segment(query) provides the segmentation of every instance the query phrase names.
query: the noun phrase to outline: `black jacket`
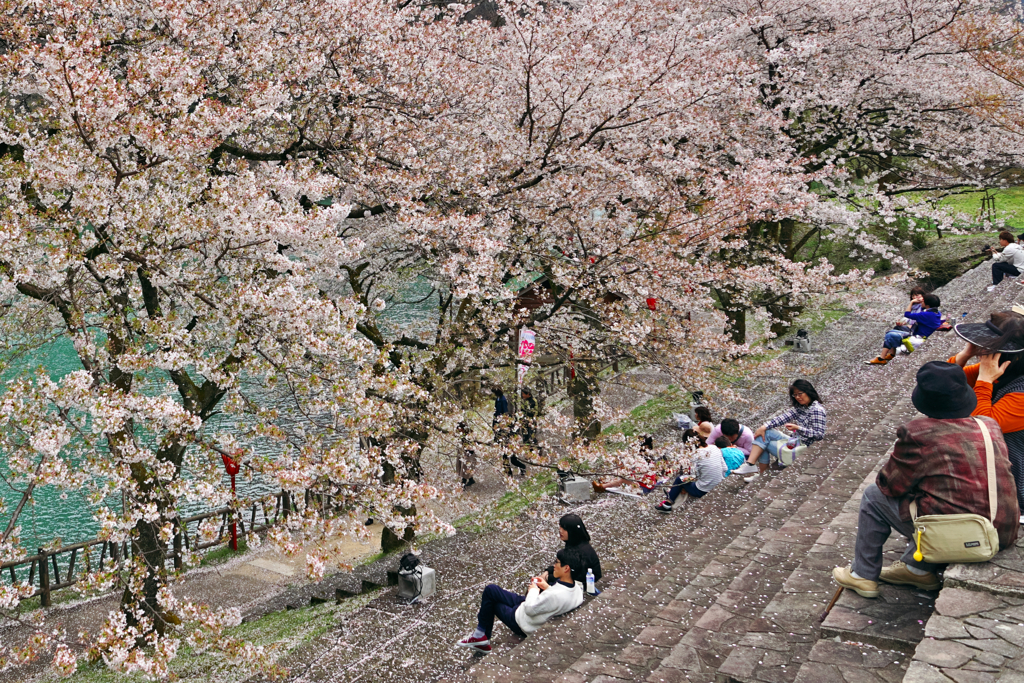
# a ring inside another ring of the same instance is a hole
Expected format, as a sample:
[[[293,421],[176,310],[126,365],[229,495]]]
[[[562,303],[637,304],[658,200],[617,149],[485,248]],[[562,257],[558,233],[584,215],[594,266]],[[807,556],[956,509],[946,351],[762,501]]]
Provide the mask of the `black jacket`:
[[[578,552],[583,559],[584,571],[588,568],[592,569],[595,577],[595,582],[599,580],[602,575],[599,557],[589,542],[585,542],[574,546],[565,546]]]

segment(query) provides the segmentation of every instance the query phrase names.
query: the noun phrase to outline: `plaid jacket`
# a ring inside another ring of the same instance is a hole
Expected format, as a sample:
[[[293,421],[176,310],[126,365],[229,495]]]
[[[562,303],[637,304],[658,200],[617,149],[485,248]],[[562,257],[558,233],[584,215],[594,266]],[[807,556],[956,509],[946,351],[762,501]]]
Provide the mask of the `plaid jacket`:
[[[884,495],[899,499],[901,518],[910,520],[909,504],[914,498],[918,501],[918,515],[971,513],[989,517],[988,492],[984,442],[982,434],[973,417],[946,420],[920,418],[911,421],[897,429],[898,438],[890,457],[877,476],[876,484]],[[1019,514],[1015,486],[1005,443],[997,423],[990,418],[983,417],[991,435],[996,462],[997,512],[994,524],[999,534],[1001,549],[1012,545],[1017,538]]]
[[[809,406],[792,407],[777,415],[768,421],[765,426],[769,429],[777,429],[788,423],[793,423],[798,425],[797,435],[802,445],[809,446],[823,438],[827,429],[827,417],[825,408],[820,402],[815,401]]]

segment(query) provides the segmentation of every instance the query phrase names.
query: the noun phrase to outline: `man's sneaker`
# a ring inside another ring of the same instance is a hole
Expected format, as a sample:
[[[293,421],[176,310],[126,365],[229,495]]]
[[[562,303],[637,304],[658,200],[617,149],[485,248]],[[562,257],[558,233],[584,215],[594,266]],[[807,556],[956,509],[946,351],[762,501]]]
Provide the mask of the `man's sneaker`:
[[[841,586],[853,590],[858,594],[866,598],[876,598],[879,594],[878,585],[876,581],[853,577],[851,568],[849,565],[845,567],[835,567],[832,572],[834,580]]]
[[[657,511],[665,513],[671,513],[673,508],[672,503],[668,500],[663,500],[660,504],[655,507]]]
[[[486,636],[476,637],[469,636],[455,643],[458,646],[469,648],[477,651],[486,653],[492,650],[489,640]]]
[[[759,472],[758,467],[748,462],[744,462],[742,465],[733,470],[733,473],[741,475],[755,474]]]
[[[987,287],[987,291],[990,292],[994,291],[995,290],[997,286],[995,285],[991,285]]]
[[[865,364],[884,365],[888,363],[888,360],[881,357],[882,356],[878,356],[871,360],[865,362]]]
[[[926,591],[936,591],[941,589],[942,583],[933,572],[922,575],[917,575],[910,571],[905,563],[901,561],[896,561],[890,567],[881,569],[880,580],[893,585],[910,585]]]
[[[751,475],[743,478],[744,482],[749,483],[751,483],[757,479],[760,475],[761,474],[757,473]]]
[[[902,341],[903,346],[908,354],[913,353],[914,347],[909,338],[904,338]]]

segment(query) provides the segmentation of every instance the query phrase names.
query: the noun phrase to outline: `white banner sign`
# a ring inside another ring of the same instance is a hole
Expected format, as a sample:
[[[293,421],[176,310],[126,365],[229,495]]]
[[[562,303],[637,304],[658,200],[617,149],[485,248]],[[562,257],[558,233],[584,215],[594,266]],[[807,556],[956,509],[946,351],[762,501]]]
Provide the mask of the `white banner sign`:
[[[519,335],[518,358],[519,358],[518,371],[518,383],[521,387],[531,363],[535,348],[535,332],[525,328],[521,328]]]

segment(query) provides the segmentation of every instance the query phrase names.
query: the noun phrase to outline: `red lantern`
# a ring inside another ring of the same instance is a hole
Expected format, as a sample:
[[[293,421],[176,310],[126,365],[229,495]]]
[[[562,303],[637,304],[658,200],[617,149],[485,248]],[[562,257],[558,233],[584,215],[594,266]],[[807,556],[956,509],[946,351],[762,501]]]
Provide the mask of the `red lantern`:
[[[233,497],[236,495],[236,487],[235,476],[240,472],[240,465],[234,459],[223,453],[221,453],[226,472],[230,475],[231,481],[231,485]],[[231,539],[230,546],[232,550],[238,551],[237,521],[232,521],[231,528]]]
[[[651,297],[646,299],[646,303],[649,310],[654,311],[656,310],[656,305],[657,301],[656,298]]]

